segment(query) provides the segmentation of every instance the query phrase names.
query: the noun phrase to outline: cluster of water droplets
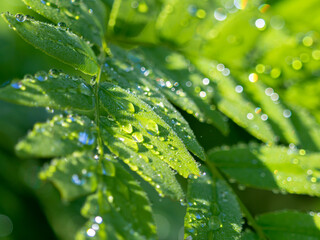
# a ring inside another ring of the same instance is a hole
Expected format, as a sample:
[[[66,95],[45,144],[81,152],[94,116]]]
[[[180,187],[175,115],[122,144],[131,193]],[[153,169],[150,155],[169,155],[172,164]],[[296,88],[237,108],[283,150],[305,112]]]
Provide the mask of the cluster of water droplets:
[[[100,228],[100,226],[103,222],[103,218],[100,216],[96,216],[93,221],[93,223],[86,231],[86,235],[89,237],[95,237],[97,232]]]

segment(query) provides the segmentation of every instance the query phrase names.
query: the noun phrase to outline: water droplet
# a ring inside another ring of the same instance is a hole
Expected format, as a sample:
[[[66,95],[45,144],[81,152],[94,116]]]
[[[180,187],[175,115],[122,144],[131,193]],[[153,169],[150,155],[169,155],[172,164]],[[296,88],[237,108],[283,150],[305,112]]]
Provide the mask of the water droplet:
[[[88,96],[92,96],[92,94],[91,90],[86,84],[82,82],[78,87],[78,89],[80,93]]]
[[[81,180],[79,176],[77,174],[73,174],[72,177],[72,182],[77,185],[82,185],[84,183],[83,180]]]
[[[251,73],[249,76],[249,81],[254,83],[258,81],[258,75],[255,73]]]
[[[199,93],[199,95],[201,98],[205,98],[206,96],[206,92],[202,91]]]
[[[268,88],[265,90],[265,94],[268,96],[272,96],[270,95],[275,92],[274,91],[272,88]]]
[[[305,46],[309,47],[313,45],[313,38],[311,36],[308,36],[304,37],[302,41]]]
[[[227,18],[227,14],[225,9],[221,8],[217,8],[214,12],[214,16],[216,20],[221,21],[223,21]]]
[[[215,231],[221,228],[223,227],[221,226],[223,226],[221,221],[219,217],[215,216],[211,216],[208,222],[208,225],[209,229]]]
[[[94,136],[93,138],[89,138],[89,135],[85,132],[80,132],[79,134],[78,141],[83,144],[86,145],[91,145],[93,144],[95,139],[94,140]]]
[[[37,72],[35,75],[35,77],[37,80],[43,82],[41,81],[46,81],[48,79],[47,74],[43,71],[39,71],[41,72]]]
[[[93,224],[91,228],[96,231],[100,229],[98,228],[100,228],[98,224]]]
[[[255,117],[254,116],[252,113],[248,113],[247,116],[248,119],[251,120]]]
[[[134,132],[132,135],[133,138],[138,142],[143,142],[144,140],[144,139],[143,135],[139,132]]]
[[[248,0],[234,0],[234,3],[235,7],[241,10],[245,9],[247,5]]]
[[[18,22],[24,22],[26,19],[26,17],[22,14],[16,14],[15,17]]]
[[[14,82],[16,83],[11,83],[11,86],[16,89],[21,89],[22,87],[22,83],[20,82]]]
[[[268,4],[263,4],[258,7],[258,8],[261,13],[263,13],[267,12],[267,11],[270,7],[270,5]]]
[[[144,2],[140,3],[139,2],[138,10],[139,12],[144,13],[148,12],[149,8],[147,4]]]
[[[292,114],[290,110],[289,109],[285,109],[283,112],[283,116],[286,118],[290,118]]]
[[[157,134],[159,134],[158,124],[152,120],[148,120],[145,126],[147,129]]]
[[[202,81],[204,85],[209,85],[210,81],[208,78],[204,78]]]
[[[66,29],[67,27],[66,23],[62,22],[59,22],[57,25],[58,27],[62,29]]]
[[[135,108],[133,104],[130,102],[127,104],[127,110],[132,113],[136,112],[135,111]]]
[[[262,109],[259,107],[258,106],[255,110],[256,115],[257,114],[261,113]]]
[[[268,119],[268,115],[266,114],[262,114],[261,116],[261,120],[266,121]]]
[[[243,87],[240,85],[238,85],[235,87],[235,91],[238,93],[242,93],[243,91]]]
[[[99,224],[100,224],[104,221],[103,220],[101,216],[96,216],[95,218],[95,222]]]
[[[131,124],[129,123],[125,125],[120,126],[122,127],[120,128],[127,133],[131,134],[133,132],[133,128]]]
[[[205,18],[206,16],[206,11],[202,9],[198,9],[196,13],[196,17],[200,18],[201,19]]]
[[[279,95],[276,93],[272,93],[270,96],[272,101],[278,101],[279,99]]]
[[[292,62],[292,68],[296,70],[300,70],[302,67],[302,62],[300,60],[296,59]]]
[[[312,52],[312,56],[314,60],[320,60],[320,50],[313,50]]]
[[[265,28],[266,24],[264,19],[260,18],[261,19],[257,19],[255,22],[255,26],[260,30],[263,30]]]
[[[49,71],[49,75],[53,77],[53,78],[57,78],[58,77],[60,72],[56,69],[50,69]]]
[[[0,238],[5,238],[11,234],[13,230],[13,224],[11,220],[8,216],[1,214],[0,215]]]
[[[93,229],[91,228],[87,230],[87,235],[90,237],[94,237],[96,235],[96,231]]]

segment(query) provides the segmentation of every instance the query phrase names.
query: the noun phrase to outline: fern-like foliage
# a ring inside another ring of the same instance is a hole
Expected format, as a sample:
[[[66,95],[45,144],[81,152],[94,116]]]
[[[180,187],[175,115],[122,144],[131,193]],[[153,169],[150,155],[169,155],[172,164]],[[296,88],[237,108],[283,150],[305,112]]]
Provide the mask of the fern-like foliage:
[[[229,50],[212,45],[215,40],[209,36],[218,30],[227,36],[238,24],[249,21],[241,10],[237,14],[240,20],[234,27],[226,23],[223,27],[217,23],[224,15],[213,10],[221,5],[221,1],[160,1],[40,0],[23,0],[31,9],[48,19],[49,24],[21,14],[3,13],[2,17],[23,39],[49,55],[73,67],[79,74],[68,74],[52,68],[48,73],[42,71],[11,82],[0,88],[0,99],[25,106],[53,109],[57,114],[44,123],[37,123],[34,128],[16,147],[17,154],[22,157],[52,158],[51,163],[45,166],[40,173],[40,179],[51,181],[59,190],[63,199],[69,201],[86,196],[86,201],[81,212],[88,220],[75,237],[79,239],[157,239],[156,229],[149,200],[136,178],[130,174],[130,170],[152,185],[161,197],[169,197],[186,205],[185,228],[185,239],[319,239],[319,217],[291,211],[268,213],[254,219],[228,184],[227,179],[256,188],[315,196],[320,196],[319,148],[320,144],[318,123],[306,111],[289,105],[270,87],[258,81],[259,75],[248,70],[242,71],[239,63],[234,63],[232,58],[221,56],[218,62],[211,56],[230,55]],[[233,121],[257,139],[261,143],[213,149],[206,155],[188,124],[176,107],[213,126],[226,135],[230,132],[228,121]],[[190,180],[186,193],[176,178],[177,174]],[[242,50],[251,49],[254,43],[247,41]],[[235,66],[232,71],[219,61]],[[243,217],[252,228],[245,229]],[[291,147],[276,146],[279,142]],[[258,34],[251,29],[253,37]]]

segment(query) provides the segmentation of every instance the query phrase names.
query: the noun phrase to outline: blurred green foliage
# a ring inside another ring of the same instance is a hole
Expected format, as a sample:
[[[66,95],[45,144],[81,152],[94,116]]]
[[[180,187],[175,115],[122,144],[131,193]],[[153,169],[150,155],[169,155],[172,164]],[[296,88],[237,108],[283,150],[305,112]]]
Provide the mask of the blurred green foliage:
[[[201,55],[214,60],[227,66],[233,76],[242,76],[246,78],[253,73],[258,75],[258,81],[272,87],[287,104],[306,108],[320,123],[320,6],[318,0],[296,0],[250,1],[244,10],[236,10],[233,1],[198,1],[198,6],[189,6],[189,1],[173,1],[197,16],[192,18],[188,12],[182,12],[177,15],[170,8],[171,1],[149,1],[141,1],[139,6],[142,13],[149,7],[148,14],[132,15],[132,9],[121,5],[117,14],[109,10],[110,16],[119,18],[108,34],[113,37],[112,41],[125,46],[131,41],[145,45],[162,44],[172,48],[177,48],[191,57]],[[18,140],[26,134],[36,121],[45,121],[50,114],[43,109],[26,108],[0,101],[0,239],[7,240],[34,239],[72,239],[75,233],[85,221],[79,214],[84,198],[70,203],[60,202],[60,196],[50,184],[40,182],[37,176],[42,162],[32,159],[19,159],[14,152],[14,147]],[[62,69],[73,74],[74,70],[36,50],[22,40],[10,29],[4,21],[0,21],[0,85],[15,78],[22,78],[25,74],[52,68]],[[233,185],[237,192],[253,215],[279,209],[296,209],[306,211],[313,210],[320,211],[320,201],[316,198],[294,195],[282,195],[260,190],[239,188]],[[160,239],[174,240],[183,238],[183,218],[186,208],[167,199],[160,199],[152,188],[142,183],[152,201]],[[191,126],[202,146],[207,150],[213,147],[251,141],[255,139],[237,125],[230,122],[230,134],[225,136],[212,126],[205,123],[200,123],[192,116],[182,113]],[[13,0],[0,2],[0,12],[9,11],[13,13],[20,12],[32,15],[39,19],[44,19],[27,8],[20,0]],[[1,226],[7,226],[8,236],[1,236]],[[113,1],[105,1],[109,7]],[[161,5],[168,11],[161,11]]]

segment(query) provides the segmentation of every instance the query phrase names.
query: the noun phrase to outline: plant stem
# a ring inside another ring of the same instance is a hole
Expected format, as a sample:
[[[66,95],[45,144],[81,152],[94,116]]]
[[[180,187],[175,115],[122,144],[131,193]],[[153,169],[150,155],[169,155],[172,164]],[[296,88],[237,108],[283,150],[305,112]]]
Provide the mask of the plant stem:
[[[259,237],[260,240],[266,240],[268,239],[261,228],[257,223],[254,218],[246,207],[241,200],[237,195],[238,194],[234,194],[236,197],[242,211],[244,215],[247,219],[248,220],[248,224],[253,227],[253,228]],[[220,172],[213,162],[211,161],[207,158],[207,159],[206,163],[213,175],[218,178],[223,180],[229,184],[227,180]]]

